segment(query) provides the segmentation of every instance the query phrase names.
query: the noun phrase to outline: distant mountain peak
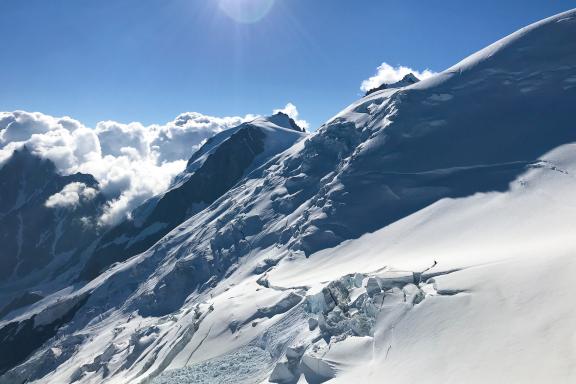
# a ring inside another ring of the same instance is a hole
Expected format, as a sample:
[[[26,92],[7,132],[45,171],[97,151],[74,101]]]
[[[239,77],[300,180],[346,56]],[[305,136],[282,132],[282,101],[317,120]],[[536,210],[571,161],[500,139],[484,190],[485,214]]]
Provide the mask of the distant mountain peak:
[[[416,83],[420,81],[413,73],[407,73],[401,80],[397,82],[388,84],[388,83],[381,84],[381,85],[366,92],[365,97],[371,94],[384,89],[388,89],[399,88],[411,85]]]
[[[34,171],[36,175],[40,174],[40,170],[46,174],[56,173],[56,168],[53,162],[42,158],[33,154],[27,146],[22,146],[22,147],[13,151],[12,155],[3,166],[9,169],[18,169],[18,172],[14,171],[18,177],[24,177],[29,176],[32,171]],[[23,171],[27,169],[27,173]]]
[[[290,116],[283,112],[278,112],[270,116],[265,119],[272,123],[281,127],[294,130],[300,132],[305,132],[305,129],[299,126]]]

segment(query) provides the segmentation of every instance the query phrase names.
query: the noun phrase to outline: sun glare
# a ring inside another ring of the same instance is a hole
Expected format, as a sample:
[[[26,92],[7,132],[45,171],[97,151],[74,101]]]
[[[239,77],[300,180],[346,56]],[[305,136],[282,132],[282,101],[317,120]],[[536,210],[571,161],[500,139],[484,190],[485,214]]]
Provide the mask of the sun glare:
[[[253,23],[257,22],[265,17],[274,5],[275,0],[219,0],[220,9],[224,11],[227,16],[236,21],[242,23]]]

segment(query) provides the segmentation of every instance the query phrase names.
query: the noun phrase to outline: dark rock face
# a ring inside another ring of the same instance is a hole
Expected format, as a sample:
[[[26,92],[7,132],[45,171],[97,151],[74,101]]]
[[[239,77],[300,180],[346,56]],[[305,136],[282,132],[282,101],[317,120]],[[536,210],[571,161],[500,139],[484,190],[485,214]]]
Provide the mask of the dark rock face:
[[[29,275],[33,271],[41,270],[58,256],[72,251],[94,239],[96,235],[94,229],[86,230],[80,221],[82,217],[95,215],[99,206],[104,199],[99,195],[91,201],[71,209],[47,208],[45,203],[49,197],[59,192],[67,185],[73,182],[79,182],[96,189],[98,184],[91,175],[79,174],[64,176],[58,174],[53,163],[35,156],[25,148],[16,152],[0,170],[0,243],[0,281]]]
[[[420,81],[414,74],[410,73],[403,77],[403,79],[395,83],[389,84],[385,83],[375,88],[371,89],[366,92],[365,96],[367,96],[381,90],[395,88],[399,88],[411,85],[416,83]]]
[[[21,308],[39,301],[44,297],[38,293],[32,292],[26,292],[20,296],[16,297],[0,310],[0,319],[1,319],[8,314],[13,311],[17,309]]]
[[[143,222],[138,225],[133,221],[126,221],[112,229],[103,236],[93,255],[85,266],[81,274],[81,279],[92,279],[113,263],[125,260],[130,257],[146,250],[179,224],[195,213],[195,207],[201,207],[213,203],[241,179],[256,157],[264,151],[264,145],[265,135],[259,127],[249,124],[245,124],[233,134],[219,145],[216,150],[209,155],[205,161],[186,181],[166,193],[158,200],[152,202],[153,206]],[[191,158],[191,162],[207,152],[205,147],[211,146],[218,137],[213,137]],[[144,232],[148,228],[150,233],[134,242],[135,237]],[[155,224],[157,229],[152,229]]]
[[[88,295],[79,301],[69,310],[63,313],[61,317],[56,319],[48,324],[35,325],[36,315],[28,319],[18,322],[12,322],[5,325],[0,329],[0,368],[0,375],[22,362],[44,343],[55,335],[61,326],[71,321],[76,313],[88,299]],[[26,382],[27,378],[22,378],[22,382]]]
[[[289,128],[298,132],[305,132],[306,130],[298,125],[294,120],[286,114],[282,112],[279,112],[274,115],[269,117],[268,116],[268,120],[273,123],[279,126]]]

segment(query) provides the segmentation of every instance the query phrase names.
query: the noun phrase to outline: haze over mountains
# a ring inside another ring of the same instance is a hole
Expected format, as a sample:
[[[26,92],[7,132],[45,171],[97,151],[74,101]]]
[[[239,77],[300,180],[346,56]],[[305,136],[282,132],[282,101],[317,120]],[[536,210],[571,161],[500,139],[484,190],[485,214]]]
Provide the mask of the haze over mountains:
[[[144,127],[103,123],[92,131],[73,120],[23,112],[0,113],[0,234],[4,245],[0,251],[0,383],[314,383],[385,382],[480,383],[492,382],[575,383],[573,322],[576,312],[570,293],[576,268],[576,178],[576,131],[573,109],[576,101],[576,13],[574,9],[519,30],[439,74],[419,80],[408,74],[402,82],[366,89],[367,95],[334,116],[314,133],[307,133],[295,113],[220,119],[187,114],[164,126]]]

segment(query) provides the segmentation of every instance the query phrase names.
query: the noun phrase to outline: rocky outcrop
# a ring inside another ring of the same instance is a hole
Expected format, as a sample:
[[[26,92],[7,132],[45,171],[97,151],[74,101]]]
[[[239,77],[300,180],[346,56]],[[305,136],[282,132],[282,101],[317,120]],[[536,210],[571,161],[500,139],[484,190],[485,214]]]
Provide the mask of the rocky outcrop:
[[[389,84],[385,83],[375,88],[371,89],[366,92],[365,96],[367,96],[381,90],[387,89],[400,88],[408,86],[416,83],[420,81],[414,74],[410,73],[403,77],[400,81],[393,83]]]

